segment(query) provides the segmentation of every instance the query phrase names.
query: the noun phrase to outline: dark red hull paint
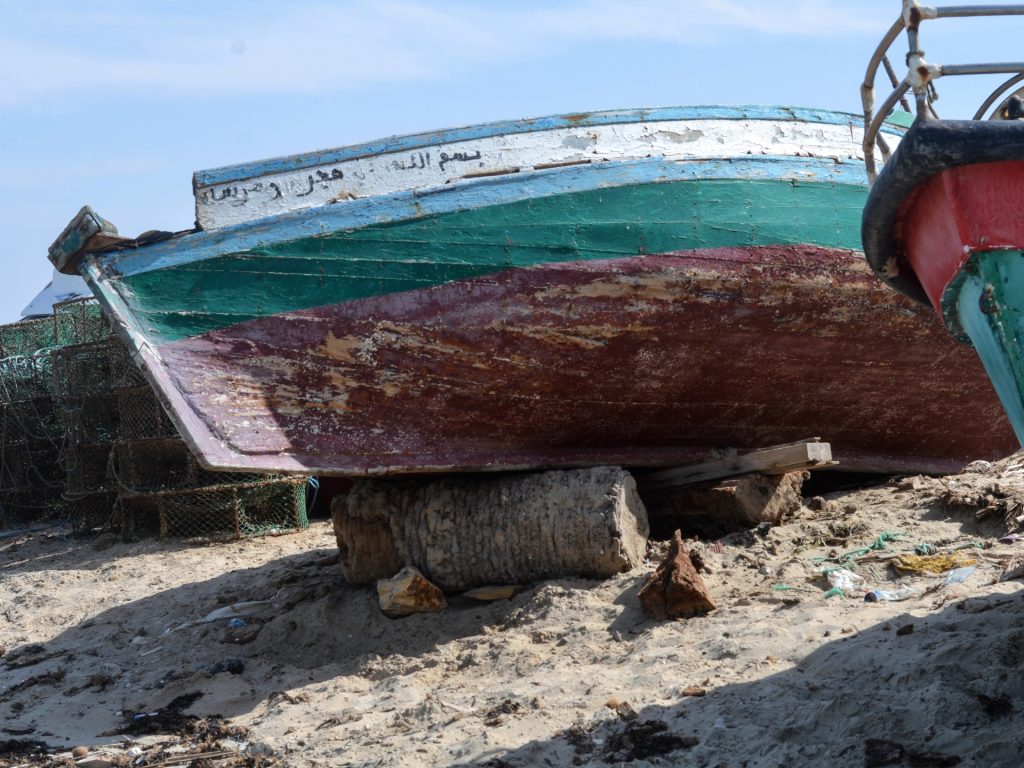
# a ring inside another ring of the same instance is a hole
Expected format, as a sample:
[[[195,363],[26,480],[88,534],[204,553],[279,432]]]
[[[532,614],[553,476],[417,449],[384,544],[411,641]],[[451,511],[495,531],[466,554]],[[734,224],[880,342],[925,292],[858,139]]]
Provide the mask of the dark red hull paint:
[[[351,474],[525,468],[600,464],[663,465],[703,458],[716,448],[749,449],[818,435],[832,443],[834,454],[846,468],[886,471],[950,471],[974,459],[1002,457],[1017,448],[1013,433],[972,349],[955,343],[926,309],[894,293],[875,279],[858,253],[812,247],[725,248],[614,260],[564,263],[503,272],[492,276],[267,318],[160,347],[165,373],[211,433],[190,436],[206,462],[215,466]]]
[[[909,263],[936,310],[941,314],[943,292],[974,251],[1024,247],[1024,220],[1020,217],[1024,206],[1024,161],[1006,161],[954,167],[934,175],[918,187],[903,206],[894,228],[895,237],[902,242]]]

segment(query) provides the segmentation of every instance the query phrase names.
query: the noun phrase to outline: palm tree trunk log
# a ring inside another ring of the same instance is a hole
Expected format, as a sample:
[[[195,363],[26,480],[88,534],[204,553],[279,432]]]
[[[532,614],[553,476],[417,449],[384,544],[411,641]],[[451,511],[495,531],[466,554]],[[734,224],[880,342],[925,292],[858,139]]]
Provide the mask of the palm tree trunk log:
[[[371,479],[358,481],[350,492],[332,503],[332,514],[344,575],[350,583],[367,584],[393,575],[403,567],[411,564],[444,590],[454,592],[485,585],[518,584],[564,576],[603,578],[631,569],[644,559],[648,534],[647,515],[631,474],[617,466],[494,477],[448,478],[431,481],[396,479]]]

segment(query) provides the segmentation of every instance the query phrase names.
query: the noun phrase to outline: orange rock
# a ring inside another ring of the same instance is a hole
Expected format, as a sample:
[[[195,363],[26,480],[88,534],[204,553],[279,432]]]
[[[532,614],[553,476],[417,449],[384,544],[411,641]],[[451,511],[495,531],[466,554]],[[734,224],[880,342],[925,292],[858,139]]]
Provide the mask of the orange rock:
[[[676,530],[666,557],[637,595],[646,614],[652,618],[662,620],[688,617],[705,613],[716,608],[709,594],[707,588],[682,540],[681,532]]]

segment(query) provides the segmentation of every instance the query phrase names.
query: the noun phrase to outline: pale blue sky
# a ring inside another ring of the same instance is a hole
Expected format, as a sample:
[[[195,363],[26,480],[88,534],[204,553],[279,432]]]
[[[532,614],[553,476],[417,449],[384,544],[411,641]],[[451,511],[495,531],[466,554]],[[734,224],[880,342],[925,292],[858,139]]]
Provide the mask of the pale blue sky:
[[[191,171],[412,132],[502,119],[610,108],[699,104],[776,104],[860,111],[858,88],[868,56],[900,10],[900,0],[577,0],[468,2],[415,0],[360,1],[170,0],[0,0],[0,205],[3,209],[5,276],[0,282],[0,322],[11,321],[50,277],[46,248],[83,203],[89,203],[128,236],[150,229],[183,229],[193,225]],[[1024,38],[1024,20],[942,21],[925,30],[929,59],[949,63],[1024,59],[1016,42]],[[940,81],[942,116],[964,115],[984,96],[967,97],[963,84]]]

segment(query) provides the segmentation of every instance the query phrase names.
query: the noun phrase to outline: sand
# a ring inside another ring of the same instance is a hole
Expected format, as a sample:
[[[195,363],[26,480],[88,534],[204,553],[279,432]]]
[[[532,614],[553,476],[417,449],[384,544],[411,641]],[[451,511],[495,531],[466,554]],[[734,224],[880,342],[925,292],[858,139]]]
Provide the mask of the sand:
[[[53,529],[0,539],[0,750],[31,740],[47,745],[40,755],[9,754],[0,765],[60,765],[74,746],[89,746],[91,765],[156,765],[178,750],[224,752],[203,765],[350,766],[560,766],[564,765],[823,766],[906,765],[1017,766],[1024,764],[1024,599],[1018,579],[1000,580],[1024,555],[1024,543],[998,543],[1007,527],[999,514],[977,522],[973,509],[942,503],[939,481],[924,478],[831,495],[763,534],[739,532],[714,542],[690,542],[708,564],[704,577],[719,608],[706,616],[667,622],[649,621],[635,597],[664,547],[657,544],[641,569],[607,580],[562,579],[530,585],[511,599],[485,603],[453,595],[445,612],[391,620],[379,613],[374,588],[348,586],[341,577],[330,523],[318,521],[303,533],[198,547],[146,541],[97,549]],[[828,597],[819,559],[870,545],[885,531],[901,534],[858,566],[869,587],[915,586],[919,594],[903,602],[865,602],[860,595]],[[924,543],[958,549],[978,561],[964,583],[945,584],[945,575],[895,575],[890,556]],[[176,698],[182,715],[224,717],[206,737],[159,733],[137,737],[116,733],[128,723],[160,722]],[[242,603],[233,628],[228,610],[203,623],[211,612]]]

